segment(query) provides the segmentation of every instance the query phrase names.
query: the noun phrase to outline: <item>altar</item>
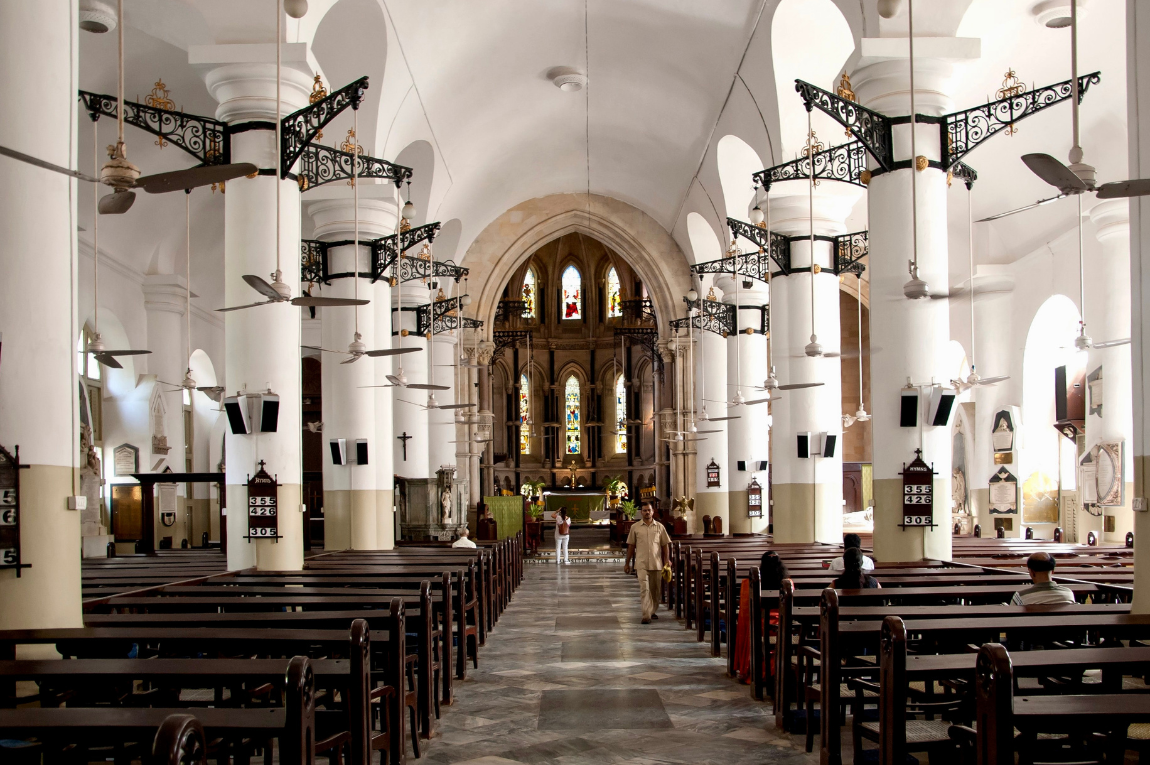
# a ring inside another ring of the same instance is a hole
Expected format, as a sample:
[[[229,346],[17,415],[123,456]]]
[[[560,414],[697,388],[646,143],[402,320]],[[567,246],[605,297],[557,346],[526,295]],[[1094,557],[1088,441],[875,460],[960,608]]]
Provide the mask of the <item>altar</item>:
[[[566,506],[569,517],[577,523],[592,524],[606,524],[609,519],[609,512],[606,507],[606,495],[600,492],[561,491],[544,493],[545,499],[543,521],[553,522],[556,514],[560,507]]]

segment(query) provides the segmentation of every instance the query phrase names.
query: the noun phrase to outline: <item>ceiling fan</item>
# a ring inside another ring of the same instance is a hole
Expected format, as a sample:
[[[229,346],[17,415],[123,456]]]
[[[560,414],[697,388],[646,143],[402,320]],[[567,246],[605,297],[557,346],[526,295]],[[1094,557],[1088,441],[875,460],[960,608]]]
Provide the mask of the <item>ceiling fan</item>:
[[[321,421],[313,421],[311,422],[305,422],[303,430],[312,433],[321,433],[325,424]]]
[[[717,422],[740,419],[740,415],[716,417],[709,416],[706,409],[705,379],[705,374],[700,376],[700,398],[703,402],[698,420],[704,422]],[[702,323],[700,323],[700,336],[699,340],[701,368],[706,370],[705,353],[705,344],[703,340],[703,332]],[[688,320],[690,319],[691,305],[699,299],[699,293],[692,288],[687,294],[688,302]],[[693,343],[691,344],[692,355],[691,362],[693,366]],[[689,332],[691,331],[691,322],[687,321]],[[727,402],[717,402],[725,404]]]
[[[426,404],[421,404],[401,399],[398,399],[400,402],[416,406],[426,410],[459,410],[476,406],[472,403],[439,404],[435,397],[433,391],[429,396]]]
[[[250,286],[265,297],[265,301],[217,309],[220,313],[279,303],[290,302],[293,306],[310,307],[332,307],[365,305],[371,301],[345,298],[303,296],[291,298],[291,287],[282,281],[281,260],[281,218],[282,156],[277,149],[275,192],[276,190],[276,269],[271,275],[272,280],[270,284],[259,276],[245,273],[242,278]],[[278,0],[276,10],[276,93],[275,144],[278,148],[281,144],[282,37],[281,32],[283,0]],[[358,173],[358,162],[354,169]]]
[[[863,398],[863,380],[861,320],[861,271],[856,273],[857,285],[858,331],[859,351],[858,355],[859,371],[859,408],[853,415],[845,413],[841,415],[844,429],[848,428],[856,422],[865,422],[872,418],[865,410],[865,406]]]
[[[968,203],[967,207],[968,217],[968,252],[969,274],[971,292],[970,303],[971,338],[971,370],[966,379],[952,379],[951,384],[960,394],[976,386],[990,386],[1009,379],[1008,375],[983,378],[977,375],[975,361],[976,356],[975,351],[976,337],[975,330],[974,289],[973,226],[972,221],[972,191],[968,185]]]

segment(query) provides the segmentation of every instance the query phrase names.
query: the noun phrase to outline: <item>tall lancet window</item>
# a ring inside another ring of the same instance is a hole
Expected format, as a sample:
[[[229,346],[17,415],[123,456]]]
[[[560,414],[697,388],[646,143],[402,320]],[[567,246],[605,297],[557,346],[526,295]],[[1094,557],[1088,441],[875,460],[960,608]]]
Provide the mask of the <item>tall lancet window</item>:
[[[528,377],[525,375],[521,375],[519,396],[520,416],[520,454],[528,454],[530,451],[530,433],[531,429],[530,420],[530,389]]]
[[[626,425],[627,421],[627,402],[625,380],[621,373],[616,380],[615,389],[616,427],[616,453],[623,453],[627,452],[628,440]]]
[[[607,275],[606,284],[607,288],[606,292],[607,314],[608,319],[622,316],[620,284],[616,269],[612,266]]]
[[[522,317],[534,319],[537,315],[537,282],[535,273],[532,268],[528,268],[524,276],[522,291],[522,298],[524,305]]]
[[[581,421],[580,388],[577,378],[573,375],[567,378],[565,385],[565,438],[567,454],[579,454],[581,450]]]
[[[563,299],[563,311],[562,320],[580,320],[582,316],[581,274],[573,265],[568,267],[564,270],[561,280]]]

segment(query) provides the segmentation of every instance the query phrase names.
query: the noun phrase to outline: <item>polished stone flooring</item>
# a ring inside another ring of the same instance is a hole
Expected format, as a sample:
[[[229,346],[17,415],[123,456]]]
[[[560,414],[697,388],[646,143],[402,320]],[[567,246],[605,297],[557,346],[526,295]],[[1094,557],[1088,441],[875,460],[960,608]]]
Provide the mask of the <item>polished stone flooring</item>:
[[[602,564],[559,566],[553,564],[526,566],[525,579],[480,654],[480,670],[469,670],[467,681],[459,685],[455,704],[443,709],[439,735],[426,746],[421,762],[475,765],[621,763],[652,765],[676,763],[737,765],[754,763],[817,764],[819,754],[804,752],[802,737],[776,733],[770,705],[752,700],[748,688],[725,676],[725,659],[710,658],[709,649],[668,612],[650,625],[641,625],[637,579],[622,574],[621,567]]]

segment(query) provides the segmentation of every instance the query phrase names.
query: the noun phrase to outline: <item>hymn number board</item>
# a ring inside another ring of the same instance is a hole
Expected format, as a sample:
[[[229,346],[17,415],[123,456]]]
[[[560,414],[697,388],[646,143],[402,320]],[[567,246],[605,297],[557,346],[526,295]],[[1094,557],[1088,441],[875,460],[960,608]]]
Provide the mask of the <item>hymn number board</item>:
[[[18,578],[22,569],[30,567],[30,564],[23,564],[21,557],[20,532],[20,506],[19,469],[27,466],[19,464],[19,447],[15,448],[15,456],[0,446],[0,569],[15,569]]]
[[[248,539],[279,539],[278,528],[278,482],[268,474],[264,468],[265,462],[259,461],[260,470],[248,480],[248,520],[249,528]]]
[[[900,525],[904,527],[934,527],[933,510],[933,478],[935,474],[932,468],[921,459],[921,449],[915,449],[916,457],[909,465],[904,464],[902,475],[904,479],[903,502],[903,521]]]
[[[758,518],[763,516],[762,497],[762,487],[754,477],[748,487],[748,517]]]

